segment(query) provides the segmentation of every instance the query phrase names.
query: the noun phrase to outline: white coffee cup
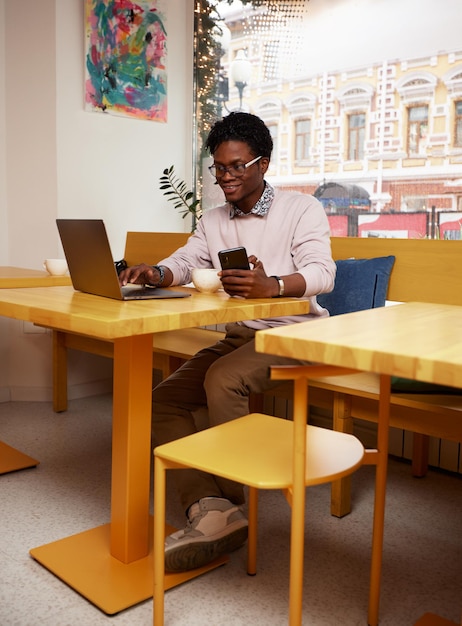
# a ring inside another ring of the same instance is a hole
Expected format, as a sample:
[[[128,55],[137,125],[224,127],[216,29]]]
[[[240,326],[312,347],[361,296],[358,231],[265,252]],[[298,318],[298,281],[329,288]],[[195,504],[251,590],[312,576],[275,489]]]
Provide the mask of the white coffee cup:
[[[43,266],[47,271],[51,275],[57,276],[61,276],[65,274],[68,270],[67,262],[63,259],[46,259],[43,264]]]
[[[194,285],[197,290],[203,293],[211,293],[215,292],[222,287],[222,283],[217,273],[221,270],[210,268],[194,268],[192,271],[192,280]]]

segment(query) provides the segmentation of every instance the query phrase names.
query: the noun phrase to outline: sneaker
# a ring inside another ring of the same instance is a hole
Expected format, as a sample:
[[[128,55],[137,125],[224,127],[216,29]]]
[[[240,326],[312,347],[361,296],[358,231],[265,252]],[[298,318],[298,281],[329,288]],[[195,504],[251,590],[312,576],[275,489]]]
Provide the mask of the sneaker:
[[[188,522],[186,528],[178,531],[168,536],[165,541],[165,568],[167,572],[178,572],[190,570],[206,565],[219,556],[233,551],[238,548],[246,541],[248,532],[248,522],[240,508],[227,499],[215,497],[206,497],[191,505],[188,514]]]

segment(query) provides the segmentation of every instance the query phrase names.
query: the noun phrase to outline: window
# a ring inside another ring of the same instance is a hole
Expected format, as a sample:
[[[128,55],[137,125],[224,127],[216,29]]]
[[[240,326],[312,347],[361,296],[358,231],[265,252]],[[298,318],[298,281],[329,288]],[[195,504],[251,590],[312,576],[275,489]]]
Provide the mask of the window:
[[[428,131],[428,106],[419,106],[409,107],[408,112],[408,154],[413,156],[423,154],[426,143]]]
[[[365,128],[365,113],[358,113],[356,114],[349,115],[348,120],[348,160],[355,161],[362,160],[364,156]]]
[[[270,132],[271,137],[273,141],[273,149],[271,161],[273,164],[277,164],[278,158],[278,125],[275,123],[271,123],[267,122],[266,124]]]
[[[458,147],[462,147],[462,101],[455,101],[455,120],[454,141],[454,145]]]
[[[297,162],[309,159],[311,129],[311,119],[300,119],[295,122],[295,161]]]
[[[402,205],[402,210],[407,212],[426,211],[428,204],[428,196],[403,196],[402,201],[403,207]]]

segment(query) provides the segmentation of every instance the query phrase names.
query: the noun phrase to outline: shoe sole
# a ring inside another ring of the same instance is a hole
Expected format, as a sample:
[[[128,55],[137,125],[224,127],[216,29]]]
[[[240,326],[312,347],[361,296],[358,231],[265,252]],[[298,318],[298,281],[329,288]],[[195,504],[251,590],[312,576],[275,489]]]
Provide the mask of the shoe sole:
[[[248,532],[247,525],[215,540],[197,540],[175,546],[166,551],[165,556],[165,570],[172,573],[186,571],[198,568],[208,564],[220,556],[231,552],[237,549],[247,540]]]

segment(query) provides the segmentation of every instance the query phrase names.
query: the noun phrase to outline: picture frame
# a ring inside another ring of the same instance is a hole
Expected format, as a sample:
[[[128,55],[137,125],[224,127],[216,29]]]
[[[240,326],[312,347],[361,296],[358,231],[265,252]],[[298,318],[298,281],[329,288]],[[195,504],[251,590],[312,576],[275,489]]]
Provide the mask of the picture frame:
[[[139,0],[135,3],[130,0],[85,0],[85,110],[106,113],[159,122],[167,122],[167,6],[165,0]]]

